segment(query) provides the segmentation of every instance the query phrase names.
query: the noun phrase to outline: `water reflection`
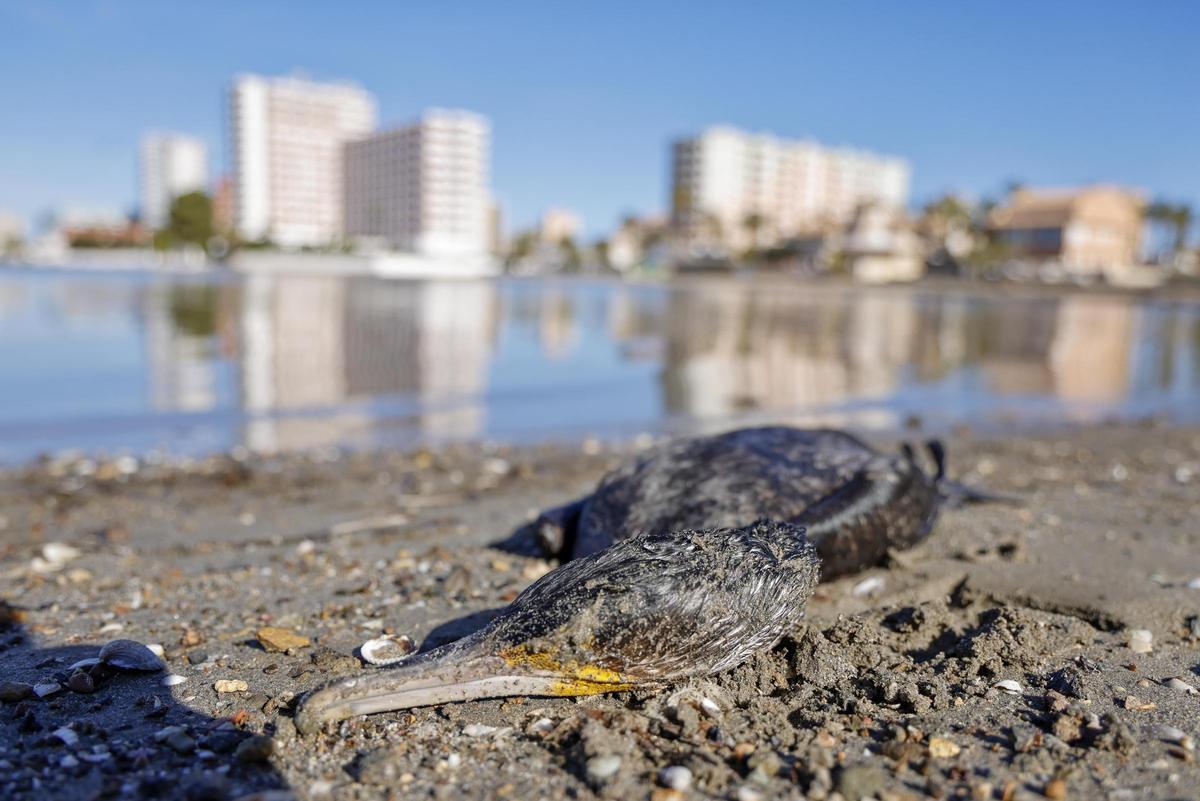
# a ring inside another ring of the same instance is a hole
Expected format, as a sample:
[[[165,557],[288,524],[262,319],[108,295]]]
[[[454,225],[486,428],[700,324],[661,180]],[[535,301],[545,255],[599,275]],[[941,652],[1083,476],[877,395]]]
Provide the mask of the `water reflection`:
[[[0,459],[13,460],[60,448],[198,451],[242,445],[265,451],[342,444],[368,447],[447,438],[537,439],[560,434],[621,433],[759,418],[897,428],[915,415],[932,424],[1088,420],[1111,415],[1165,414],[1192,421],[1200,420],[1200,309],[1195,305],[1093,295],[1018,298],[902,290],[839,290],[707,282],[667,287],[560,281],[410,283],[326,277],[253,277],[205,283],[117,276],[11,273],[0,276],[0,367],[8,390],[0,395]]]

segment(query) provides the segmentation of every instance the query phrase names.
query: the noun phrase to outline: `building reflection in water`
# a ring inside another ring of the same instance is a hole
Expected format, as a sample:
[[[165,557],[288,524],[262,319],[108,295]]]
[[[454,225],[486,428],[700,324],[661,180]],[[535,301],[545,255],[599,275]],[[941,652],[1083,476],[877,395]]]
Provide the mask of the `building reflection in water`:
[[[369,444],[374,422],[381,417],[401,417],[405,426],[430,437],[473,437],[482,434],[486,414],[483,403],[494,324],[494,285],[480,282],[410,284],[327,277],[294,277],[283,280],[250,276],[243,285],[241,339],[242,406],[247,413],[245,444],[255,450],[283,450],[341,443]]]
[[[1200,312],[1196,307],[1098,295],[1021,298],[884,289],[781,288],[729,282],[705,282],[661,287],[579,282],[389,282],[363,278],[251,276],[219,287],[165,287],[149,293],[144,318],[150,407],[156,411],[195,412],[231,406],[238,412],[239,440],[252,449],[270,451],[339,444],[394,444],[422,439],[535,437],[553,420],[587,431],[654,429],[680,421],[706,421],[721,425],[762,418],[895,429],[915,415],[932,424],[1089,419],[1116,413],[1173,412],[1195,420],[1200,394]],[[620,400],[635,389],[641,400]]]

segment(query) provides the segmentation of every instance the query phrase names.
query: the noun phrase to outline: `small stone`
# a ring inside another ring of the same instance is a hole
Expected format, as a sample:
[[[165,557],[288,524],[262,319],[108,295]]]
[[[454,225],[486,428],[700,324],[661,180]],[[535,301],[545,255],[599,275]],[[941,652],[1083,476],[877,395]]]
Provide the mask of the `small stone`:
[[[885,585],[885,578],[876,575],[865,578],[854,585],[852,589],[852,595],[860,597],[867,596],[875,594],[881,591]]]
[[[187,677],[177,674],[168,674],[162,678],[161,683],[163,687],[170,687],[179,685],[187,681]]]
[[[1179,678],[1172,678],[1163,683],[1166,687],[1190,695],[1195,695],[1200,694],[1200,690]]]
[[[66,726],[63,726],[51,732],[51,735],[61,741],[65,746],[73,746],[79,743],[79,736],[74,730]]]
[[[34,686],[27,683],[14,681],[5,681],[0,683],[0,702],[9,703],[17,703],[30,697],[34,694],[35,690]]]
[[[273,738],[263,735],[254,735],[242,741],[236,748],[235,757],[240,761],[248,763],[266,762],[273,752]]]
[[[391,785],[402,781],[402,769],[404,755],[402,751],[396,748],[385,747],[368,752],[359,760],[358,771],[358,781],[363,784],[381,786]]]
[[[1045,797],[1054,801],[1063,801],[1067,796],[1066,782],[1059,778],[1055,778],[1047,782],[1043,790]]]
[[[961,748],[955,743],[945,738],[934,736],[929,739],[928,746],[931,757],[938,758],[951,758],[956,756],[961,752]]]
[[[886,781],[886,775],[882,769],[873,765],[863,764],[857,764],[842,769],[836,778],[836,790],[848,801],[859,801],[863,799],[872,799],[876,797]]]
[[[262,627],[255,633],[259,642],[266,651],[283,653],[293,650],[297,650],[308,646],[312,643],[308,638],[287,629],[272,627]]]
[[[463,728],[463,732],[466,736],[473,737],[501,736],[511,730],[507,727],[498,727],[477,723],[472,723]]]
[[[736,801],[763,801],[764,797],[763,793],[757,789],[749,785],[741,785],[736,792]]]
[[[1153,649],[1153,636],[1152,632],[1146,629],[1135,629],[1130,631],[1129,635],[1128,646],[1134,653],[1150,653]]]
[[[223,679],[215,681],[213,686],[215,691],[220,694],[228,693],[243,692],[248,691],[248,685],[244,680],[236,679]]]
[[[1005,679],[995,682],[992,686],[1007,694],[1014,695],[1021,695],[1023,691],[1022,687],[1017,681],[1009,679]]]
[[[614,776],[620,769],[622,761],[620,756],[610,754],[597,756],[588,760],[586,764],[586,773],[588,778],[595,782],[602,783]]]
[[[650,796],[650,801],[682,801],[686,797],[683,792],[671,788],[661,787],[657,787],[652,790]]]
[[[178,753],[183,754],[192,753],[196,747],[196,742],[188,733],[185,727],[176,725],[167,727],[157,732],[154,736],[156,741],[163,742]]]
[[[554,724],[553,720],[547,717],[542,717],[530,724],[526,732],[534,736],[544,736],[554,729]]]
[[[62,691],[63,689],[62,685],[56,682],[51,682],[36,683],[33,687],[33,692],[40,698],[45,698]]]
[[[692,781],[692,773],[686,766],[674,765],[664,768],[659,774],[659,781],[665,787],[682,792],[690,788]]]
[[[197,649],[190,651],[187,655],[187,661],[193,666],[201,664],[207,661],[208,655],[205,651]]]
[[[1154,732],[1155,736],[1162,740],[1173,743],[1177,743],[1187,736],[1184,731],[1176,727],[1164,724],[1161,724],[1155,727]]]
[[[95,691],[95,684],[93,678],[87,673],[79,672],[74,674],[68,679],[67,686],[72,692],[87,694]]]

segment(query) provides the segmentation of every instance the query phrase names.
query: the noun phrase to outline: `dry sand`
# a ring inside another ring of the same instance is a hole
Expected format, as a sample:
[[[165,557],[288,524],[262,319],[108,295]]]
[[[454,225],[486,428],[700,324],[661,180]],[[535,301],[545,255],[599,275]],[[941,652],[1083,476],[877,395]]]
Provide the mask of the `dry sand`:
[[[340,673],[365,670],[353,653],[363,641],[389,631],[433,644],[468,632],[553,564],[524,552],[519,529],[537,509],[581,494],[634,446],[510,449],[204,460],[187,464],[47,462],[0,475],[0,591],[10,606],[0,627],[1,680],[31,684],[67,683],[70,665],[116,637],[163,645],[169,672],[186,680],[165,688],[162,673],[104,675],[95,690],[21,699],[23,685],[4,685],[0,707],[0,798],[344,798],[733,798],[1073,798],[1200,798],[1192,741],[1200,731],[1200,649],[1200,431],[1146,425],[1096,428],[1010,439],[952,438],[951,470],[966,481],[1024,496],[1024,507],[997,505],[948,511],[927,543],[868,573],[822,586],[810,607],[810,622],[774,649],[732,672],[662,692],[587,698],[493,700],[373,716],[300,739],[291,722],[297,696]],[[284,653],[265,650],[256,632],[266,626],[290,630],[310,641]],[[1129,646],[1143,628],[1152,636],[1149,653]]]

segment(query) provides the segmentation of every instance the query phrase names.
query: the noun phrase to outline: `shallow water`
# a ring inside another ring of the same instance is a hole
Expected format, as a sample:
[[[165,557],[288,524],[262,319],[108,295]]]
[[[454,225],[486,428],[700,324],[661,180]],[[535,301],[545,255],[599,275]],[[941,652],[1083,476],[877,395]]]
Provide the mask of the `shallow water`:
[[[762,419],[892,430],[918,421],[935,430],[965,423],[992,429],[1161,415],[1182,422],[1200,422],[1200,305],[1122,296],[948,292],[925,289],[790,286],[729,279],[654,286],[570,279],[418,282],[336,277],[199,277],[0,269],[0,461],[12,462],[55,451],[203,453],[240,446],[264,450],[334,446],[381,447],[451,439],[525,441],[713,428]]]

